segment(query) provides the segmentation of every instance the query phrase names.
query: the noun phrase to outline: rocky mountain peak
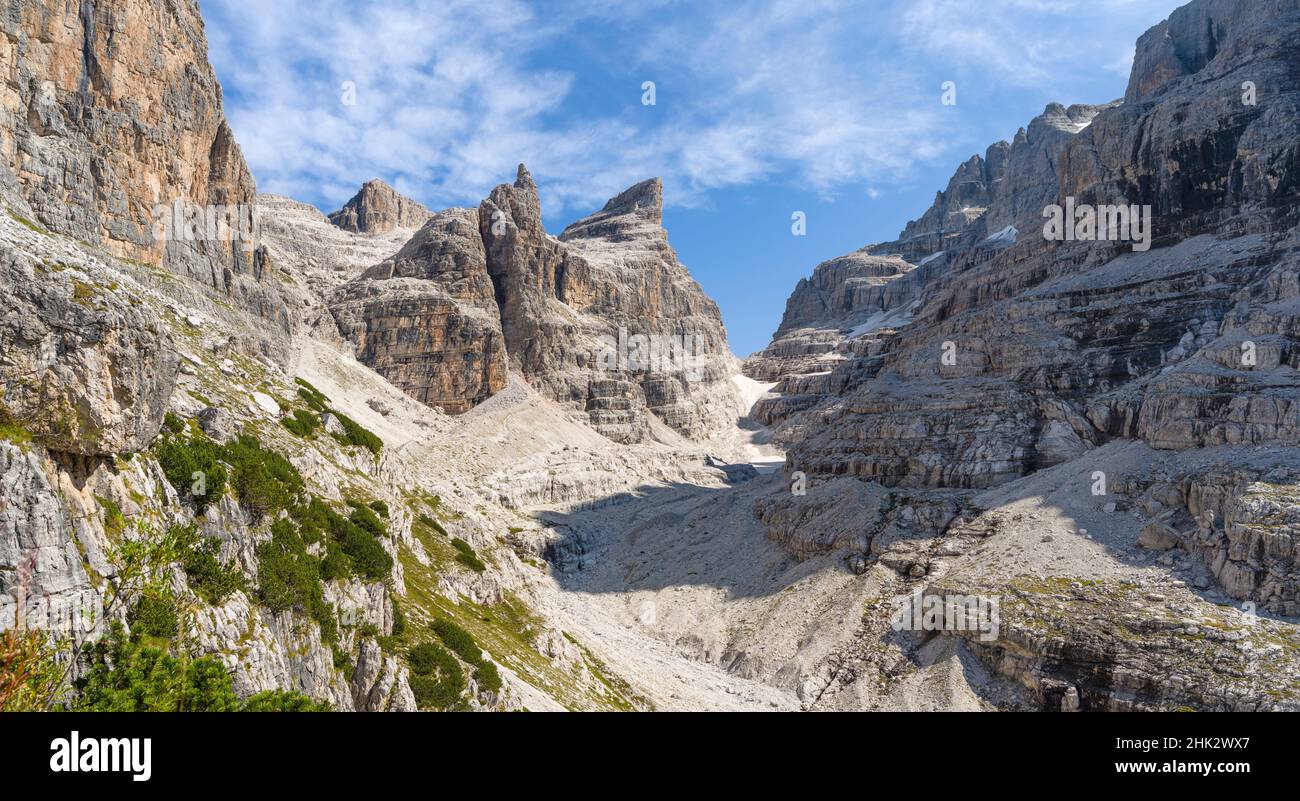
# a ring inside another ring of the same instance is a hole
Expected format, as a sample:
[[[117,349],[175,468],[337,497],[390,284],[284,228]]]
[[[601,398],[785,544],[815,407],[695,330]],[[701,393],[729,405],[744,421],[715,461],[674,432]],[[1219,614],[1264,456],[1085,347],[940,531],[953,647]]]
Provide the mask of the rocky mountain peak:
[[[432,213],[422,205],[398,192],[390,185],[379,179],[372,179],[361,186],[360,190],[339,210],[327,216],[330,222],[342,229],[358,233],[386,233],[397,228],[419,228],[432,217]]]
[[[514,186],[520,189],[530,189],[536,194],[536,185],[530,173],[525,164],[521,162],[517,168],[517,174]]]
[[[602,209],[602,213],[613,214],[637,214],[653,221],[657,224],[662,222],[663,188],[662,180],[656,177],[637,183],[610,200]]]
[[[517,169],[517,175],[513,184],[501,184],[494,188],[487,199],[481,204],[480,215],[489,237],[500,236],[503,223],[511,223],[521,231],[540,236],[545,236],[537,187],[527,167],[521,162]]]
[[[565,229],[560,238],[565,241],[581,239],[602,238],[626,241],[635,238],[652,238],[662,233],[663,188],[661,178],[651,178],[633,185],[609,200],[601,210],[573,223]]]

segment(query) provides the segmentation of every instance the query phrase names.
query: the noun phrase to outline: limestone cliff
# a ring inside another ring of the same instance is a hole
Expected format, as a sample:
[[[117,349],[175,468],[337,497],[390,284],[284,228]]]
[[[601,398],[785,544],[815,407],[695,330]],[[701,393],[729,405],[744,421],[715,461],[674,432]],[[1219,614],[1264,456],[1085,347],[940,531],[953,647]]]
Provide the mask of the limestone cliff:
[[[342,332],[357,348],[358,357],[417,399],[451,413],[465,412],[504,387],[507,367],[517,370],[544,395],[582,410],[598,430],[619,442],[639,442],[651,436],[650,413],[684,436],[700,440],[723,428],[736,409],[728,378],[734,371],[719,311],[678,262],[662,226],[662,186],[658,180],[644,181],[610,200],[602,210],[569,226],[557,239],[544,230],[536,184],[522,164],[514,183],[497,186],[477,210],[450,210],[435,215],[398,254],[341,288],[331,308]]]
[[[155,265],[194,279],[287,330],[292,323],[257,241],[253,211],[254,181],[222,112],[221,88],[208,61],[202,20],[195,0],[109,0],[105,2],[18,2],[8,4],[0,14],[0,168],[12,177],[40,227],[101,246],[111,254]]]

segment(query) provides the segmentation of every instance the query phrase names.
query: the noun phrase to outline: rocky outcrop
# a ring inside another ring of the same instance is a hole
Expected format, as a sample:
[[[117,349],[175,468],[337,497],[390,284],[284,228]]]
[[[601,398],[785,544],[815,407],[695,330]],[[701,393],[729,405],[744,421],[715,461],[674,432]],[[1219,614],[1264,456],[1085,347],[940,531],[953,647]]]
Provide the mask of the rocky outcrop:
[[[0,222],[0,286],[7,292],[7,310],[0,319],[0,421],[17,428],[55,452],[98,456],[142,450],[158,432],[178,370],[179,359],[168,328],[154,309],[119,291],[117,277],[94,259],[67,261],[32,258],[11,245],[24,241],[39,249],[47,237],[29,230],[8,217]]]
[[[55,631],[66,636],[97,630],[103,622],[94,615],[103,605],[100,588],[91,582],[89,563],[82,559],[83,546],[70,534],[74,530],[73,515],[52,476],[51,464],[36,451],[0,439],[0,632],[16,626]]]
[[[478,215],[474,210],[454,209],[436,214],[393,258],[371,268],[344,288],[341,299],[331,308],[343,336],[355,344],[358,358],[415,399],[453,414],[463,413],[505,387],[507,370],[505,339],[478,225]]]
[[[435,215],[396,256],[372,268],[341,289],[330,306],[342,334],[356,347],[358,358],[417,399],[451,413],[465,412],[504,387],[507,367],[518,370],[541,394],[584,411],[596,429],[619,442],[639,442],[651,436],[650,413],[686,437],[701,439],[720,429],[734,414],[733,389],[728,379],[734,370],[718,310],[678,262],[662,227],[662,186],[658,180],[642,182],[609,201],[601,211],[572,224],[558,239],[544,230],[536,184],[522,164],[514,183],[497,186],[477,210],[452,209]]]
[[[1046,711],[1292,711],[1300,709],[1300,664],[1294,656],[1300,643],[1295,627],[1197,603],[1183,588],[1173,584],[1145,584],[1133,581],[1083,583],[1065,578],[1020,578],[999,586],[974,586],[950,579],[928,589],[926,595],[1000,598],[999,637],[988,642],[976,631],[961,634],[967,646],[990,668],[1030,689],[1038,709]]]
[[[434,215],[420,204],[402,195],[382,180],[375,179],[365,183],[356,194],[339,210],[327,216],[330,222],[343,230],[359,233],[374,234],[388,233],[398,228],[418,229]]]

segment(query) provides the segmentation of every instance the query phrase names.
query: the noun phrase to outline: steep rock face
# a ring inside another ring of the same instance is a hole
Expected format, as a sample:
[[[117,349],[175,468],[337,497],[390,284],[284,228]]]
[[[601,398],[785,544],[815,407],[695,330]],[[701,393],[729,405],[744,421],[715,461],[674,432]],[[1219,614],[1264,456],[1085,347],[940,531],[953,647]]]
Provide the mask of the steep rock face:
[[[475,210],[453,209],[436,214],[393,258],[371,268],[343,289],[342,299],[332,307],[342,334],[356,345],[358,358],[417,400],[457,415],[473,407],[505,387],[507,370],[505,342]]]
[[[552,397],[577,402],[585,395],[585,388],[572,390],[561,374],[578,365],[579,349],[575,340],[582,324],[576,314],[583,309],[591,291],[587,264],[544,231],[536,185],[525,167],[520,165],[515,183],[498,185],[478,209],[479,228],[487,256],[487,269],[492,282],[509,355],[528,380]]]
[[[410,239],[413,232],[407,229],[396,228],[384,234],[362,234],[344,230],[330,223],[327,217],[312,205],[283,196],[259,193],[256,199],[259,215],[261,240],[274,264],[291,265],[294,276],[303,280],[310,289],[314,300],[329,297],[339,286],[355,278],[368,268],[395,255]]]
[[[789,395],[806,377],[831,371],[855,348],[865,344],[860,338],[880,330],[905,323],[922,287],[933,271],[933,258],[918,267],[896,255],[882,256],[871,255],[865,249],[818,264],[810,279],[801,279],[788,301],[781,323],[770,346],[746,359],[744,373],[755,380],[781,382],[775,390]]]
[[[1196,563],[1198,588],[1216,598],[1240,599],[1286,616],[1298,613],[1294,531],[1295,470],[1270,466],[1201,468],[1168,480],[1144,464],[1115,464],[1094,450],[1114,439],[1133,439],[1194,462],[1212,448],[1289,449],[1300,443],[1300,338],[1300,237],[1300,105],[1300,2],[1249,3],[1196,0],[1142,38],[1125,102],[1097,107],[1050,106],[996,156],[1001,169],[991,183],[993,157],[965,163],[931,209],[896,241],[865,249],[939,267],[922,288],[909,322],[853,352],[842,345],[825,376],[783,374],[780,397],[764,402],[787,450],[787,469],[804,471],[814,487],[832,487],[846,475],[909,493],[942,492],[970,499],[970,490],[1059,475],[1074,485],[1109,477],[1121,497],[1092,501],[1112,529],[1109,546],[1161,565]],[[1220,709],[1291,708],[1295,685],[1276,696],[1262,688],[1294,680],[1290,660],[1261,667],[1239,643],[1253,632],[1197,623],[1171,604],[1152,606],[1119,623],[1114,612],[1134,597],[1140,583],[1072,587],[1068,578],[976,589],[1016,599],[997,643],[968,643],[990,668],[1031,688],[1045,707],[1100,709],[1194,707]],[[1079,204],[1133,204],[1150,208],[1150,251],[1124,241],[1058,241],[1044,236],[1044,209],[1072,198]],[[799,497],[779,497],[757,512],[773,529],[800,509]],[[1226,684],[1185,665],[1192,653],[1221,655]]]
[[[397,228],[418,229],[433,216],[429,210],[420,204],[402,195],[382,180],[375,179],[367,182],[360,189],[342,208],[328,216],[330,222],[342,229],[358,233],[379,234],[387,233]]]
[[[103,607],[100,591],[91,581],[81,555],[81,545],[69,534],[73,529],[72,514],[51,477],[48,462],[31,449],[0,441],[0,631],[18,625],[70,634],[75,626],[86,625],[96,629],[101,621],[81,619],[81,614]]]
[[[584,312],[587,331],[600,339],[593,352],[598,375],[632,384],[630,399],[636,404],[643,396],[646,407],[671,427],[690,438],[702,438],[734,421],[733,388],[728,378],[736,371],[718,308],[678,261],[662,225],[662,182],[655,178],[633,186],[608,202],[602,210],[567,227],[559,238],[587,267],[586,283],[578,279],[568,291],[571,306]],[[611,365],[610,343],[630,352],[616,365]],[[648,365],[634,357],[640,344],[647,343],[652,354]],[[589,389],[589,410],[596,394]]]
[[[131,452],[145,447],[158,431],[180,362],[166,328],[150,307],[134,304],[92,273],[63,265],[55,270],[19,253],[0,249],[0,286],[9,288],[8,310],[0,320],[0,417],[19,426],[53,450],[87,455]]]
[[[0,169],[0,201],[10,213],[0,215],[0,288],[8,297],[7,309],[0,316],[0,421],[58,453],[105,456],[144,448],[158,430],[180,365],[171,331],[155,307],[139,302],[140,284],[113,269],[103,257],[90,256],[74,243],[29,224],[33,212],[19,193],[15,182]]]
[[[984,156],[974,155],[955,172],[945,190],[937,193],[935,201],[922,217],[907,224],[897,243],[876,247],[876,251],[897,253],[911,261],[918,261],[930,255],[958,245],[961,237],[992,205],[997,183],[1002,180],[1011,146],[1005,142],[999,142],[989,147]]]
[[[195,0],[111,0],[97,3],[10,3],[0,15],[0,165],[13,176],[40,226],[101,246],[115,255],[165,267],[203,283],[286,330],[291,324],[275,283],[261,280],[271,267],[255,239],[252,212],[255,184],[223,114],[220,87],[207,61],[202,22]]]
[[[1212,19],[1217,42],[1209,59],[1185,55],[1188,71],[1158,81],[1140,70],[1171,46],[1154,33],[1143,38],[1127,104],[1101,107],[1049,107],[1008,149],[995,185],[972,184],[970,202],[988,202],[988,209],[956,238],[943,242],[941,278],[928,283],[912,322],[865,354],[837,366],[822,396],[793,405],[817,416],[817,426],[791,423],[789,437],[819,429],[794,444],[789,461],[796,467],[944,486],[972,486],[966,476],[1015,477],[1114,436],[1140,437],[1159,447],[1185,448],[1236,442],[1297,441],[1294,346],[1297,194],[1300,178],[1296,106],[1300,56],[1292,42],[1300,27],[1300,4],[1279,3],[1271,15],[1251,4],[1196,2],[1167,22],[1178,53],[1201,53],[1204,26],[1185,23],[1187,16]],[[1081,203],[1133,203],[1151,206],[1154,250],[1133,253],[1130,242],[1056,242],[1043,238],[1043,208],[1069,197]],[[951,454],[957,463],[919,461],[899,472],[896,454],[907,435],[890,433],[880,417],[906,407],[932,447]],[[941,245],[908,246],[952,214],[950,196],[972,175],[993,175],[979,163],[967,162],[933,208],[902,241],[868,249],[919,255]],[[1015,435],[979,434],[966,446],[976,411],[954,412],[959,399],[1015,398]],[[1254,106],[1243,103],[1242,82],[1252,78],[1264,87]]]
[[[477,210],[451,210],[435,215],[399,253],[340,289],[330,307],[343,335],[356,346],[359,358],[418,399],[452,413],[465,412],[505,386],[507,366],[517,370],[545,396],[583,410],[600,433],[621,442],[640,442],[651,435],[650,413],[686,437],[703,438],[720,429],[734,413],[733,365],[719,311],[677,261],[662,225],[662,186],[658,180],[642,182],[609,201],[602,210],[573,224],[558,239],[544,231],[536,184],[521,164],[515,182],[497,186]]]

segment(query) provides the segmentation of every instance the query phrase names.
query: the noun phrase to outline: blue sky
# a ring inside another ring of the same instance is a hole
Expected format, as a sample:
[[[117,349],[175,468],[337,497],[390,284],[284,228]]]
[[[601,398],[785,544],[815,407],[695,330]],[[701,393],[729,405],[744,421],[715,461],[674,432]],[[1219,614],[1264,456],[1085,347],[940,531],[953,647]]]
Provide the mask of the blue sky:
[[[223,84],[227,114],[262,191],[286,194],[332,212],[366,180],[379,176],[432,209],[477,204],[497,183],[512,180],[517,162],[526,162],[539,185],[546,225],[554,233],[638,180],[658,175],[665,180],[666,226],[682,261],[722,309],[734,352],[743,356],[766,345],[795,283],[822,260],[895,236],[907,221],[921,214],[960,162],[1028,123],[1049,102],[1105,102],[1123,96],[1136,37],[1181,4],[1175,0],[840,0],[555,2],[489,0],[201,0],[212,61]],[[807,236],[791,235],[791,213],[807,215]],[[957,85],[956,106],[940,103],[945,80]],[[656,105],[642,105],[644,81],[655,82]],[[345,81],[355,86],[355,103],[345,103]]]

